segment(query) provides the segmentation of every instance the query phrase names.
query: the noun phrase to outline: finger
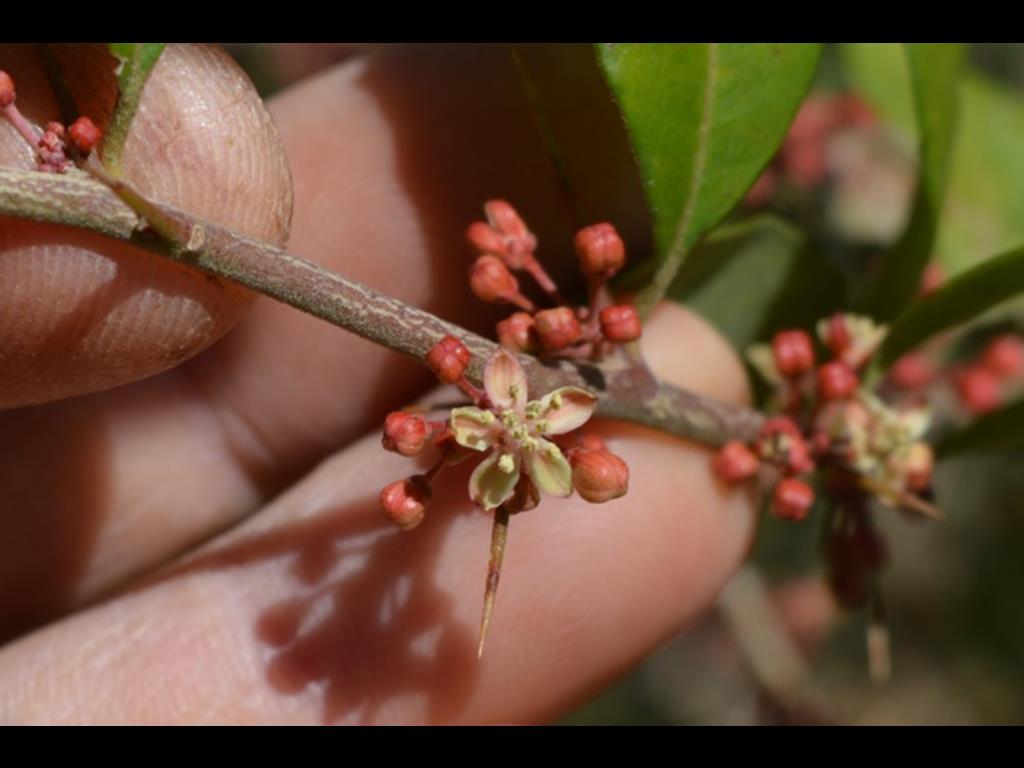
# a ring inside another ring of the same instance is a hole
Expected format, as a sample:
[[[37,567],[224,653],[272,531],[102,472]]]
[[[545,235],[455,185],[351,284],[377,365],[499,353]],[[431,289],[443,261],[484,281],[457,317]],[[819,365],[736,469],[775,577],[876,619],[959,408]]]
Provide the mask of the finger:
[[[751,509],[745,493],[724,491],[713,479],[707,450],[636,427],[606,424],[601,427],[611,447],[631,466],[631,493],[602,506],[548,499],[537,509],[514,517],[488,649],[479,663],[475,651],[489,533],[489,516],[471,509],[466,497],[467,470],[440,478],[426,522],[414,532],[401,533],[382,527],[375,497],[381,485],[410,471],[407,461],[381,451],[374,436],[332,458],[253,520],[147,586],[38,633],[0,652],[0,718],[13,722],[519,722],[549,719],[624,669],[708,605],[745,552],[751,530]],[[742,370],[729,348],[702,323],[679,309],[668,309],[651,326],[644,345],[658,366],[685,385],[699,380],[719,394],[743,396]],[[681,347],[703,349],[699,364],[681,369],[672,361]]]
[[[0,416],[0,583],[9,597],[0,608],[0,635],[18,631],[95,594],[130,574],[164,560],[248,514],[324,456],[431,385],[424,367],[273,301],[259,301],[228,337],[204,354],[163,375],[115,391]],[[501,47],[457,47],[437,50],[390,48],[331,72],[285,95],[272,106],[296,177],[296,214],[290,250],[458,323],[485,329],[498,315],[472,299],[464,277],[468,260],[462,232],[487,197],[502,196],[518,202],[540,235],[544,253],[571,266],[571,225],[555,177],[511,59]]]
[[[169,368],[205,348],[230,328],[253,297],[247,292],[122,243],[83,231],[3,217],[0,221],[0,284],[5,288],[0,310],[0,408],[36,403],[110,387]],[[146,194],[261,239],[283,244],[292,206],[289,173],[279,138],[255,91],[230,59],[214,47],[169,45],[159,59],[146,86],[123,153],[123,172]],[[104,126],[111,113],[116,92],[113,58],[102,45],[55,47],[84,110]],[[58,116],[54,98],[41,73],[35,45],[0,48],[0,68],[10,71],[19,89],[18,107],[40,125]],[[6,121],[0,127],[0,164],[33,168],[33,153]]]

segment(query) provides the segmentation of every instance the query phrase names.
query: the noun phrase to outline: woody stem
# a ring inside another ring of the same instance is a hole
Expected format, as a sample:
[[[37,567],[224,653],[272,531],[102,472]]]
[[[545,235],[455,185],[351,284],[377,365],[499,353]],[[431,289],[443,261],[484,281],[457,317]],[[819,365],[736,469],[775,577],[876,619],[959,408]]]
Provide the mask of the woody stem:
[[[482,383],[483,365],[497,344],[302,258],[143,196],[126,182],[99,170],[102,182],[76,170],[60,175],[0,168],[0,214],[84,228],[116,238],[271,297],[348,330],[378,344],[422,360],[439,340],[449,334],[461,339],[472,354],[466,377],[478,387]],[[756,436],[763,417],[759,412],[729,405],[658,381],[640,364],[608,365],[577,361],[542,363],[531,356],[520,356],[532,392],[545,393],[562,386],[577,386],[598,395],[598,415],[630,421],[714,446],[736,439],[747,441]]]

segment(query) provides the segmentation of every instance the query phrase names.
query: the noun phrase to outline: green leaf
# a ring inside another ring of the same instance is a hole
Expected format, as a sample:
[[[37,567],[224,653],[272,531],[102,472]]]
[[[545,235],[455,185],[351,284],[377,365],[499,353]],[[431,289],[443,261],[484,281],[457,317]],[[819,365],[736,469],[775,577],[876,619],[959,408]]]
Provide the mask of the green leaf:
[[[965,427],[941,440],[936,449],[938,457],[944,459],[958,454],[971,453],[993,453],[1024,449],[1024,402],[1018,402],[1006,407],[986,414],[976,419]]]
[[[998,304],[1024,291],[1024,246],[991,259],[949,281],[935,293],[916,302],[895,321],[876,358],[875,367],[883,370],[905,353],[910,351],[935,334],[974,319]]]
[[[665,294],[693,246],[737,204],[776,151],[814,75],[821,49],[818,44],[604,44],[598,47],[598,58],[624,121],[643,186],[654,229],[654,266],[652,282],[638,296],[638,305],[645,314]]]
[[[808,245],[797,229],[769,215],[760,215],[749,220],[720,228],[701,243],[681,270],[668,295],[697,312],[714,325],[739,351],[785,327],[810,327],[819,319],[843,305],[843,288],[840,279]]]
[[[1024,101],[1018,93],[995,82],[980,72],[970,70],[960,80],[957,125],[946,193],[932,255],[933,259],[942,265],[947,276],[954,276],[993,255],[1006,252],[1024,241],[1024,153],[1020,152],[1020,136],[1024,135]],[[839,49],[846,80],[890,126],[913,133],[915,122],[911,104],[909,74],[901,46],[894,44],[848,44]],[[1012,303],[1006,309],[1020,315],[1020,307]]]
[[[1024,154],[1021,150],[1021,139],[1024,135],[1024,101],[1018,94],[995,83],[978,73],[971,73],[962,79],[960,91],[960,117],[950,173],[948,191],[935,248],[935,258],[942,264],[947,275],[952,276],[978,264],[983,258],[1004,252],[1024,242]]]
[[[117,103],[102,146],[103,162],[116,174],[120,173],[121,154],[139,103],[146,82],[166,44],[112,43],[107,45],[110,51],[119,61],[117,76],[119,90]]]
[[[597,60],[596,47],[590,44],[523,44],[510,46],[513,59],[523,77],[523,85],[537,125],[559,179],[563,196],[576,228],[602,221],[612,222],[629,245],[629,254],[650,253],[652,239],[650,218],[646,209],[643,189],[630,148],[629,138],[617,107],[610,97],[607,84]],[[575,256],[568,252],[575,272]],[[550,253],[544,258],[557,258]]]
[[[920,164],[918,184],[910,220],[901,239],[885,256],[862,294],[860,304],[867,313],[884,320],[894,317],[912,300],[918,289],[921,274],[932,254],[937,226],[944,199],[949,163],[955,132],[957,98],[957,75],[963,55],[963,46],[952,44],[907,44],[905,50],[913,93],[914,109],[920,144]]]

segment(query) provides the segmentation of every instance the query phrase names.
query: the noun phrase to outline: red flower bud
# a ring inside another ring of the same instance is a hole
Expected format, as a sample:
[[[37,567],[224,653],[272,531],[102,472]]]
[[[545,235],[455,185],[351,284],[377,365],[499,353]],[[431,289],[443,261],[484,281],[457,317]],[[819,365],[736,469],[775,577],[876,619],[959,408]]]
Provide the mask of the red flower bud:
[[[449,384],[454,384],[462,378],[468,365],[471,356],[467,347],[458,339],[452,336],[446,336],[431,348],[426,357],[427,365],[442,382]]]
[[[829,349],[836,358],[840,358],[845,351],[850,345],[852,340],[848,329],[845,315],[842,313],[836,313],[830,317],[828,323],[825,335],[825,342]]]
[[[504,200],[492,200],[485,203],[484,209],[491,226],[501,234],[517,238],[522,238],[531,234],[525,223],[513,206]]]
[[[828,401],[846,400],[855,394],[859,386],[859,381],[855,372],[843,362],[831,362],[819,367],[817,374],[817,381],[819,398]]]
[[[500,250],[488,251],[500,256],[510,269],[523,269],[532,257],[537,245],[536,237],[530,232],[525,223],[513,207],[507,202],[500,200],[491,200],[484,205],[485,213],[492,228],[502,238],[502,246]],[[481,240],[480,245],[487,243],[490,247],[491,240]]]
[[[600,223],[582,229],[575,235],[574,244],[580,263],[582,271],[586,276],[607,279],[617,273],[625,263],[625,246],[615,228],[610,223]]]
[[[431,489],[422,476],[418,475],[393,482],[382,490],[380,496],[380,505],[386,519],[403,530],[411,530],[421,523],[425,515],[425,510],[431,496]]]
[[[526,353],[531,353],[537,350],[539,342],[533,317],[525,312],[517,312],[497,324],[497,335],[500,343],[507,348]]]
[[[593,503],[603,503],[620,497],[628,493],[629,469],[625,462],[618,456],[606,450],[593,450],[579,449],[571,453],[570,462],[573,469],[572,479],[574,488],[584,500]]]
[[[81,116],[73,123],[68,130],[68,135],[71,142],[81,153],[88,154],[100,141],[102,135],[101,131],[87,116]]]
[[[535,327],[542,346],[546,351],[557,351],[573,345],[582,338],[582,330],[576,317],[572,310],[567,307],[558,307],[552,309],[542,310],[535,315]]]
[[[753,477],[758,473],[759,461],[746,445],[738,441],[732,441],[727,443],[721,448],[713,461],[712,468],[718,478],[723,482],[729,485],[735,485],[743,482]]]
[[[482,254],[489,254],[502,257],[507,253],[505,238],[486,222],[477,221],[469,225],[466,232],[466,238],[471,247]]]
[[[63,139],[65,135],[65,128],[62,123],[55,121],[50,121],[46,126],[45,131],[55,134],[59,138]]]
[[[978,415],[992,410],[1000,405],[1002,397],[1001,386],[998,378],[988,369],[980,366],[976,366],[960,372],[955,378],[956,387],[961,403],[971,414]]]
[[[924,388],[931,382],[934,376],[934,372],[928,361],[920,353],[908,353],[897,360],[890,369],[888,375],[889,380],[900,389],[912,391]]]
[[[800,521],[806,517],[814,501],[814,493],[811,487],[802,481],[795,478],[785,478],[778,483],[774,489],[772,510],[775,515],[781,518]]]
[[[811,338],[805,331],[801,330],[780,331],[774,336],[772,345],[774,361],[777,369],[781,375],[787,378],[794,378],[814,368],[815,358]]]
[[[470,269],[470,285],[474,294],[484,302],[497,302],[506,301],[512,296],[518,293],[519,289],[518,282],[505,265],[498,257],[491,255],[482,255],[474,263]]]
[[[396,411],[391,413],[386,417],[382,442],[383,447],[387,450],[396,452],[404,456],[412,456],[418,453],[423,447],[426,441],[427,428],[426,423],[422,416],[401,411]]]
[[[603,335],[610,341],[616,343],[625,343],[634,341],[640,338],[642,331],[641,322],[636,308],[632,305],[614,305],[602,309],[599,314],[599,319]]]
[[[7,72],[0,70],[0,109],[4,108],[15,102],[16,98],[16,93],[14,81]]]
[[[992,340],[985,349],[982,356],[982,364],[995,375],[1001,377],[1009,377],[1018,376],[1024,369],[1024,341],[1014,334],[1004,334]]]

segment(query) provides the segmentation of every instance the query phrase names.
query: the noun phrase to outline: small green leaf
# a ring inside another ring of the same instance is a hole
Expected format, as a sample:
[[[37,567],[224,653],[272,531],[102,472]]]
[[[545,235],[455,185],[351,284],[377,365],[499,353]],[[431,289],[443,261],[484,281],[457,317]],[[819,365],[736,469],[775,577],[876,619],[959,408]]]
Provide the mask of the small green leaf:
[[[894,323],[876,358],[875,367],[883,370],[905,353],[910,351],[935,334],[971,320],[1000,303],[1024,291],[1024,246],[991,259],[949,281],[935,293],[911,305]]]
[[[654,266],[652,282],[638,296],[638,305],[645,314],[665,294],[693,246],[737,204],[776,151],[814,75],[820,53],[818,44],[602,44],[597,55],[626,127],[643,184],[654,229]]]
[[[1009,406],[986,414],[976,419],[965,427],[941,440],[937,447],[937,457],[944,459],[958,454],[971,453],[994,453],[1024,449],[1024,402],[1018,402]]]
[[[119,90],[117,103],[103,143],[102,150],[104,163],[116,174],[120,173],[121,154],[139,103],[146,82],[166,44],[120,43],[112,43],[107,45],[111,53],[120,61],[116,72]]]
[[[957,75],[963,55],[963,46],[951,44],[907,44],[905,49],[913,94],[913,100],[920,147],[920,165],[917,190],[909,223],[899,242],[888,252],[862,294],[860,304],[866,312],[882,320],[894,317],[910,302],[917,291],[921,274],[932,254],[939,217],[944,200],[951,151],[955,134],[957,98]]]
[[[812,327],[815,321],[842,306],[844,295],[841,280],[808,245],[799,231],[782,221],[767,215],[760,215],[749,220],[720,228],[699,245],[681,270],[668,295],[697,312],[714,325],[740,350],[785,327]]]

